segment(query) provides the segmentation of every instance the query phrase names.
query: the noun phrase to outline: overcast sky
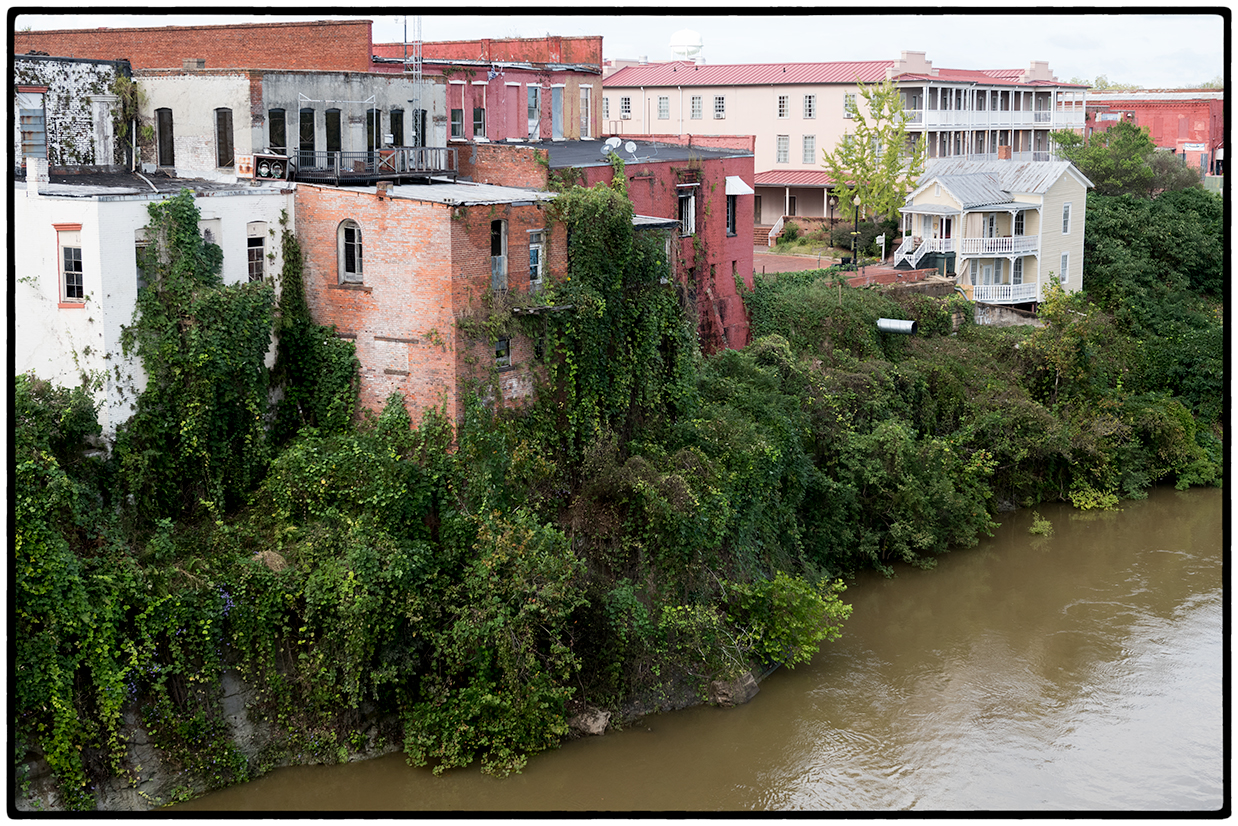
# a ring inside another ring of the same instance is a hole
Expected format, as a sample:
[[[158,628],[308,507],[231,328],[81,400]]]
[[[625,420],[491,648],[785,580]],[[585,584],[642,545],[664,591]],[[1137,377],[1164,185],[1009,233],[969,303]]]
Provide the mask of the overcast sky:
[[[536,13],[453,16],[422,14],[421,33],[423,41],[556,35],[602,35],[604,58],[649,58],[652,62],[673,59],[669,44],[673,33],[687,28],[700,34],[704,45],[701,57],[712,64],[896,59],[902,51],[922,51],[937,68],[1025,68],[1034,60],[1045,60],[1059,80],[1106,78],[1149,88],[1185,87],[1212,80],[1224,74],[1225,19],[1219,14],[1164,14],[1123,12],[1075,14],[1066,6],[1022,14],[992,14],[992,5],[980,10],[943,15],[927,5],[923,15],[883,13],[876,7],[869,13],[832,14],[828,8],[813,14],[809,5],[779,13],[756,12],[747,6],[728,16],[712,5],[700,14],[670,14],[622,12],[590,13],[597,6],[581,5],[585,13],[572,15]],[[405,17],[391,14],[337,14],[339,6],[297,7],[301,14],[243,15],[234,12],[128,16],[90,13],[90,6],[76,5],[71,15],[37,14],[17,16],[15,26],[37,29],[213,24],[233,22],[363,17],[372,21],[375,42],[399,42],[403,36]],[[407,18],[411,38],[416,17]]]

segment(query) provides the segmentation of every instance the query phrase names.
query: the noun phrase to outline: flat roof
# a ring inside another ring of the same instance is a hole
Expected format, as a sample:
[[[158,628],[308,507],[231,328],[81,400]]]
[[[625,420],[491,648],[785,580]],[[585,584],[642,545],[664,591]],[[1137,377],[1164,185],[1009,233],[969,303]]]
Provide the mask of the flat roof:
[[[460,181],[452,182],[437,180],[429,184],[404,184],[391,187],[390,192],[391,197],[452,205],[515,204],[552,201],[558,194],[550,191]],[[368,192],[377,192],[377,186],[362,188]],[[359,189],[356,187],[337,187],[341,189]]]
[[[51,174],[41,194],[52,197],[93,198],[113,200],[157,197],[176,194],[183,189],[188,189],[200,196],[213,196],[267,194],[295,187],[292,182],[264,183],[255,187],[248,182],[222,182],[193,178],[179,178],[160,173],[139,174],[128,172],[86,172],[78,174]],[[19,176],[14,179],[14,187],[25,190],[28,182]]]
[[[617,153],[628,166],[641,163],[686,162],[692,159],[713,159],[743,157],[752,157],[753,153],[745,149],[664,143],[645,140],[624,140],[617,148]],[[570,140],[566,141],[544,141],[519,143],[514,145],[530,146],[547,151],[549,165],[552,169],[610,166],[609,156],[602,153],[603,140]],[[635,143],[635,151],[631,154],[624,149],[627,143]]]

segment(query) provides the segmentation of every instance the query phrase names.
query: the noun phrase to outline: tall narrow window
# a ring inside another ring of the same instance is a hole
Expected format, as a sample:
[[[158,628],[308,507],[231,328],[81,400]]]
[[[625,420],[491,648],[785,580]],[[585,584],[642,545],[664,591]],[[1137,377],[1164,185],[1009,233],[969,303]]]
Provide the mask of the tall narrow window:
[[[815,135],[804,135],[802,141],[802,164],[817,164]]]
[[[313,155],[315,148],[315,113],[313,108],[302,108],[299,112],[299,133],[298,146],[300,154],[298,165],[302,167],[311,167],[315,166]]]
[[[620,119],[630,119],[631,115],[631,98],[628,96],[620,96]]]
[[[581,85],[580,90],[580,139],[588,139],[591,137],[591,105],[592,87]]]
[[[486,128],[485,107],[474,107],[472,111],[473,116],[472,125],[474,138],[482,137],[486,137]]]
[[[421,109],[413,109],[413,132],[414,146],[418,147],[426,145],[427,125],[427,110]]]
[[[1022,256],[1014,259],[1012,266],[1012,284],[1017,285],[1021,285],[1023,282],[1023,261]]]
[[[604,96],[602,100],[602,116],[604,120],[609,119],[610,117],[610,113],[609,98]]]
[[[530,290],[535,291],[539,289],[542,283],[544,262],[543,255],[543,243],[544,235],[542,230],[529,232],[529,274]]]
[[[529,140],[537,140],[540,136],[541,88],[531,85],[527,87],[527,117],[528,125],[527,136]]]
[[[172,110],[167,108],[156,109],[157,164],[163,167],[170,167],[175,166],[174,149],[173,120]]]
[[[853,93],[844,93],[844,117],[849,119],[854,118],[856,111],[856,95]]]
[[[379,133],[381,125],[381,112],[377,109],[371,109],[366,112],[365,120],[366,136],[366,146],[368,151],[372,151],[378,148],[382,145],[382,139]]]
[[[402,109],[392,109],[389,114],[389,118],[390,132],[392,136],[392,145],[398,147],[405,145],[404,113]]]
[[[669,119],[669,96],[659,96],[657,102],[657,117],[661,120]]]
[[[1013,229],[1013,235],[1017,236],[1021,236],[1025,234],[1025,211],[1021,210],[1015,213]]]
[[[490,233],[491,241],[491,259],[492,289],[496,291],[506,290],[508,286],[507,281],[507,231],[506,220],[492,220]]]
[[[286,128],[286,114],[284,109],[271,109],[268,114],[268,150],[273,153],[284,155],[287,151]]]
[[[338,250],[339,283],[361,283],[363,279],[363,257],[362,234],[359,226],[353,220],[345,220],[339,225],[338,244]]]
[[[217,168],[232,168],[234,163],[232,117],[232,110],[228,108],[216,108],[215,113]]]
[[[803,117],[806,119],[814,119],[816,110],[816,94],[810,94],[808,95],[804,95],[803,102]]]
[[[67,302],[84,302],[84,277],[83,270],[80,225],[58,225],[57,230],[60,255],[62,301]]]
[[[511,366],[510,349],[510,339],[505,338],[496,340],[495,347],[495,366],[498,368],[508,368]]]
[[[147,252],[150,247],[145,228],[135,230],[135,262],[136,288],[139,292],[148,284],[148,269],[151,265],[147,260]]]
[[[714,117],[716,119],[724,119],[726,115],[726,105],[725,96],[719,95],[714,97],[713,101]]]
[[[691,98],[691,113],[690,117],[695,120],[703,118],[703,97],[700,95],[693,95]]]
[[[679,218],[681,226],[681,235],[685,236],[695,234],[695,193],[694,188],[682,188],[678,190],[679,212]]]
[[[459,108],[455,108],[450,110],[450,138],[455,139],[464,139],[463,109]]]
[[[734,236],[737,234],[736,229],[737,195],[726,195],[726,202],[727,211],[726,222],[726,231],[728,236]]]
[[[781,119],[789,118],[789,95],[779,95],[777,98],[777,117]]]
[[[47,159],[44,93],[36,91],[18,92],[19,125],[23,157],[34,157]]]
[[[776,138],[776,163],[789,163],[789,135],[778,135]]]
[[[341,111],[338,109],[328,109],[325,113],[326,147],[324,148],[329,152],[340,152],[342,148],[341,121]]]
[[[1059,278],[1061,283],[1064,285],[1068,282],[1069,266],[1069,252],[1064,252],[1061,254],[1060,265],[1060,273]]]
[[[248,277],[250,282],[262,281],[265,274],[265,254],[266,222],[250,222],[247,226],[247,255]]]
[[[1066,203],[1063,205],[1062,218],[1062,234],[1066,235],[1070,233],[1071,203]]]

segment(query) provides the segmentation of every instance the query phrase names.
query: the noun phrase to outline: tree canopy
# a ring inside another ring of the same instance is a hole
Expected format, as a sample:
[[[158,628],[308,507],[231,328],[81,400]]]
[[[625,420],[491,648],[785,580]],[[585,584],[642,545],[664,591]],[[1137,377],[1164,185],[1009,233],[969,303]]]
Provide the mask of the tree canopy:
[[[850,98],[848,104],[855,130],[845,136],[833,151],[823,150],[823,165],[834,183],[839,200],[839,212],[849,221],[855,214],[854,200],[858,195],[861,209],[876,218],[887,218],[903,205],[906,194],[915,184],[925,167],[925,146],[922,138],[911,139],[907,127],[909,116],[903,105],[900,90],[890,80],[879,84],[869,85],[859,84],[859,94],[867,105],[861,106]]]
[[[1083,137],[1069,130],[1054,131],[1053,139],[1061,156],[1072,163],[1093,182],[1096,194],[1106,196],[1129,194],[1141,197],[1151,197],[1161,192],[1174,191],[1198,185],[1200,180],[1198,173],[1181,165],[1180,161],[1168,153],[1158,152],[1147,128],[1124,122],[1118,122],[1107,130],[1095,132],[1086,142]]]

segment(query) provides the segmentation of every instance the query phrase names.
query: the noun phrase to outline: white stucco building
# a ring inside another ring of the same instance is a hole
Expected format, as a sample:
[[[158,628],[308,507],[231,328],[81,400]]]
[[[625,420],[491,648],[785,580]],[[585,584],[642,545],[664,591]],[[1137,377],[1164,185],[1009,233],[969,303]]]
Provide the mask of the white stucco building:
[[[223,249],[223,282],[236,283],[251,279],[274,278],[282,266],[280,250],[280,214],[286,211],[290,227],[294,216],[293,185],[254,186],[125,174],[54,176],[48,182],[45,160],[28,158],[30,173],[13,183],[14,335],[12,345],[16,373],[32,372],[65,387],[94,382],[100,422],[108,438],[132,412],[135,395],[145,385],[141,366],[121,354],[121,329],[132,322],[139,281],[137,249],[145,244],[149,205],[188,187],[197,195],[203,234]]]

